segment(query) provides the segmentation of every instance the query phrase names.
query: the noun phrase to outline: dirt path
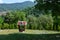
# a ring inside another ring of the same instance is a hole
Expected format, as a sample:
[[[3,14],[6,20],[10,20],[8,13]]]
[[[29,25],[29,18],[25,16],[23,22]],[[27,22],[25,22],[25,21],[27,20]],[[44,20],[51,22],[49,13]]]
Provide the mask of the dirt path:
[[[51,34],[60,33],[60,32],[55,31],[51,31],[43,30],[31,30],[27,29],[23,32],[19,32],[18,29],[8,29],[4,30],[0,30],[0,34],[9,34],[16,33],[20,33],[31,34]]]

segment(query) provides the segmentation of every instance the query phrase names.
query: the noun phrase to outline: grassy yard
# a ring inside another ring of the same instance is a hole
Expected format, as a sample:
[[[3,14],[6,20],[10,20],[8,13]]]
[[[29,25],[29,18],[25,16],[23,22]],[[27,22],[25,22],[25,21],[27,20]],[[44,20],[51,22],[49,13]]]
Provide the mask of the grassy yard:
[[[9,29],[11,30],[8,29],[6,30],[0,30],[0,40],[60,40],[60,32],[54,31],[41,30],[32,30],[26,29],[26,31],[21,33],[21,32],[18,31],[18,29]]]

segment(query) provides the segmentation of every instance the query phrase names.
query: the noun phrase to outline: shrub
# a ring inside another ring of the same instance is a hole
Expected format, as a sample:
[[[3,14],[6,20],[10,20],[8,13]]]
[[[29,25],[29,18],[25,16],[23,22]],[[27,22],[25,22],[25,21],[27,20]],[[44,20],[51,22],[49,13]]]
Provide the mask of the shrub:
[[[53,19],[51,15],[43,15],[41,14],[38,18],[38,24],[39,22],[38,28],[41,29],[52,29],[53,27]]]
[[[3,29],[9,29],[9,24],[5,23],[4,24]]]
[[[33,15],[29,15],[28,18],[28,25],[29,29],[37,29],[37,17],[36,17]]]

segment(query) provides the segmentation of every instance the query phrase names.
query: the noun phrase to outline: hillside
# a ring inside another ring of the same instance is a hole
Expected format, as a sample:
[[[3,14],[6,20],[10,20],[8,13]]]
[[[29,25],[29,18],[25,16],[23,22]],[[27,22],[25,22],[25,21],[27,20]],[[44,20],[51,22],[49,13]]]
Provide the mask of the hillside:
[[[0,4],[0,11],[4,11],[11,10],[20,10],[25,8],[34,6],[34,3],[30,1],[26,1],[21,3],[17,3],[5,4],[6,3]]]

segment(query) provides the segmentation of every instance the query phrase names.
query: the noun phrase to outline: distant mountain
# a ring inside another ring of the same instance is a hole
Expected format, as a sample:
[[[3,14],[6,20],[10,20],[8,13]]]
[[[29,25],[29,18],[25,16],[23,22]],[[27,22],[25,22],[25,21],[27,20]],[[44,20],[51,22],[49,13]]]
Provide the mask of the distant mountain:
[[[4,11],[11,10],[18,10],[25,9],[25,8],[34,6],[35,3],[34,3],[30,1],[25,1],[27,2],[18,3],[14,3],[8,4],[2,3],[4,4],[0,4],[0,11]]]

